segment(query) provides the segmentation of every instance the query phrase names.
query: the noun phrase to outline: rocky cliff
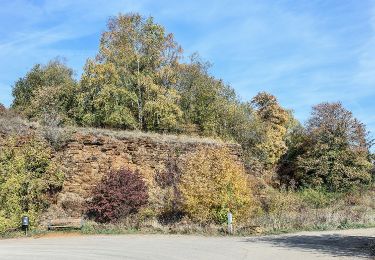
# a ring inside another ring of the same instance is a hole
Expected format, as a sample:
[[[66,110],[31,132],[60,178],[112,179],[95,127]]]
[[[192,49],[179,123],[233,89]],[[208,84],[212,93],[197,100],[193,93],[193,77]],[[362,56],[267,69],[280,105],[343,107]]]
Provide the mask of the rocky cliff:
[[[187,154],[202,148],[209,148],[213,149],[225,146],[235,158],[241,161],[241,149],[239,145],[235,144],[227,144],[217,141],[197,138],[155,134],[149,134],[133,132],[117,132],[102,130],[93,130],[83,129],[75,132],[67,142],[64,148],[55,154],[55,158],[62,167],[66,177],[63,189],[58,198],[57,205],[69,215],[80,215],[84,203],[90,196],[92,190],[101,179],[106,172],[124,167],[138,169],[154,176],[159,174],[163,175],[167,174],[167,164],[173,161],[182,161],[178,158],[183,158]]]

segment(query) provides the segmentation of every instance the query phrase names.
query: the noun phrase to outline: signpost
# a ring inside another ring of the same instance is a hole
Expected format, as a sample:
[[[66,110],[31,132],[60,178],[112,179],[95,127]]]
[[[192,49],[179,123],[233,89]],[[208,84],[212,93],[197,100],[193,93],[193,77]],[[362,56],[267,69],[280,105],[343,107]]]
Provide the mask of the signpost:
[[[233,222],[232,214],[233,213],[229,212],[227,214],[228,233],[231,234],[233,234],[233,226],[232,222]]]
[[[25,231],[25,235],[27,236],[27,234],[29,226],[29,217],[27,216],[23,216],[22,219],[22,229],[26,230]]]

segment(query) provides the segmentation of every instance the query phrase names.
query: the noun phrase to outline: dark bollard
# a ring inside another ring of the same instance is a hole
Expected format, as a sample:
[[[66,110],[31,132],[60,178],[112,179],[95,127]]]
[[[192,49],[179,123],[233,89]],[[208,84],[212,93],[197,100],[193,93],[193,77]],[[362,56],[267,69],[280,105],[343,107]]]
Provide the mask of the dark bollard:
[[[22,229],[25,230],[25,234],[27,237],[27,233],[29,228],[29,217],[27,216],[23,216],[22,219]]]

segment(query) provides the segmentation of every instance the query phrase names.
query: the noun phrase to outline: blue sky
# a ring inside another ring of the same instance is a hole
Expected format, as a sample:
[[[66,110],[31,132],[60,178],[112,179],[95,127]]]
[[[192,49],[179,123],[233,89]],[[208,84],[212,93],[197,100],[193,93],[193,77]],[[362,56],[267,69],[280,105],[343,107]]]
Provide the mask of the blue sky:
[[[341,101],[348,108],[375,133],[375,44],[375,0],[301,0],[297,1],[279,0],[223,0],[219,1],[125,0],[28,0],[0,0],[0,102],[8,106],[12,103],[11,87],[16,79],[23,76],[35,63],[44,63],[57,56],[65,57],[69,66],[73,67],[79,77],[86,59],[94,56],[97,50],[100,34],[105,28],[107,18],[119,13],[138,12],[146,16],[151,15],[169,31],[173,33],[188,55],[196,51],[213,63],[212,73],[233,86],[244,100],[248,100],[258,92],[264,90],[276,94],[283,106],[294,110],[298,120],[305,121],[311,110],[311,106],[323,101]]]

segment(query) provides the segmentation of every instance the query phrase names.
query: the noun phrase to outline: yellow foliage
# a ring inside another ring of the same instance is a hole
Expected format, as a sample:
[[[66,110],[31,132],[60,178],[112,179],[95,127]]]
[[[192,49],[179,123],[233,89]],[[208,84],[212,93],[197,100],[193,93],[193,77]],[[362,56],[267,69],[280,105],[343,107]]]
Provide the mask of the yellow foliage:
[[[257,120],[263,125],[262,130],[263,134],[262,141],[255,145],[256,153],[264,164],[272,168],[286,151],[287,149],[285,142],[287,131],[287,125],[290,119],[288,111],[281,107],[275,96],[265,92],[260,92],[253,98],[252,102],[256,109]]]
[[[179,188],[182,198],[182,205],[183,209],[192,220],[203,222],[211,222],[222,223],[226,221],[226,216],[228,211],[232,212],[234,219],[237,221],[248,218],[254,208],[253,200],[249,185],[248,178],[245,173],[243,166],[236,162],[225,148],[217,149],[202,149],[190,155],[187,159],[180,181]]]

